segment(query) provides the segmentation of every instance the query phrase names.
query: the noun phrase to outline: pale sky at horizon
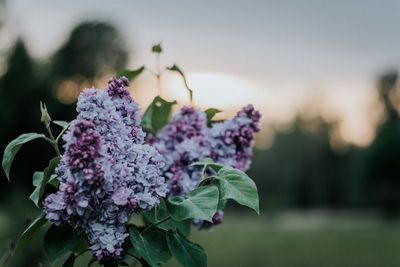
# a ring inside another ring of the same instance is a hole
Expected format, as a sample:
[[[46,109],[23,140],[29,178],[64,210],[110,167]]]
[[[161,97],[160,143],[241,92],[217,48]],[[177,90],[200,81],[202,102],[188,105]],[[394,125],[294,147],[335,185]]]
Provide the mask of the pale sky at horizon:
[[[167,64],[177,62],[186,72],[190,80],[200,86],[207,86],[203,79],[214,78],[203,73],[215,74],[219,77],[232,77],[232,80],[213,81],[222,87],[230,86],[232,81],[248,85],[251,92],[255,92],[253,102],[266,113],[265,120],[283,119],[290,120],[298,108],[316,97],[315,105],[322,113],[343,119],[341,131],[347,141],[367,144],[372,125],[369,121],[376,77],[387,69],[400,69],[400,36],[398,32],[400,1],[250,1],[205,1],[94,1],[55,1],[7,0],[7,20],[13,24],[6,30],[13,35],[21,34],[27,43],[30,52],[37,58],[44,58],[52,54],[67,38],[72,28],[78,23],[85,20],[106,20],[117,26],[133,51],[129,66],[134,67],[144,64],[153,65],[153,58],[149,49],[153,43],[162,40],[165,52],[161,61]]]

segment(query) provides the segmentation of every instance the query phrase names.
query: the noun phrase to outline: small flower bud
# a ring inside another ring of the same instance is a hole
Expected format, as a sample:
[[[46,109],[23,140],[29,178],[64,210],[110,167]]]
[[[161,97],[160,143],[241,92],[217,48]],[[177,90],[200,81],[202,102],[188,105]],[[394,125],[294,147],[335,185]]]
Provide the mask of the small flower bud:
[[[158,53],[158,54],[162,52],[161,42],[159,42],[159,43],[152,46],[152,52],[154,53]]]
[[[41,118],[41,122],[44,123],[49,123],[51,122],[51,118],[47,111],[47,108],[45,104],[40,101]]]

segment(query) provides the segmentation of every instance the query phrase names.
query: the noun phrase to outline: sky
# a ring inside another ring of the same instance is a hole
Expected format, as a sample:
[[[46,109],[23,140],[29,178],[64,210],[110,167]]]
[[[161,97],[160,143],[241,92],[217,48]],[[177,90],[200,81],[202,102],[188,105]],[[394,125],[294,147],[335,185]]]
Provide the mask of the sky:
[[[39,59],[44,59],[52,54],[68,37],[71,30],[78,22],[86,20],[100,20],[109,21],[119,28],[132,52],[129,63],[132,68],[142,65],[154,66],[154,57],[150,51],[151,45],[161,40],[165,52],[162,57],[162,64],[178,63],[184,70],[195,93],[198,105],[205,107],[213,106],[223,109],[235,108],[251,102],[264,113],[262,123],[288,125],[300,108],[313,109],[327,118],[340,120],[338,133],[344,141],[366,146],[372,139],[379,111],[376,107],[375,83],[378,75],[387,70],[400,68],[400,35],[398,31],[400,1],[207,1],[139,1],[117,0],[57,1],[7,0],[7,14],[8,24],[0,40],[0,46],[6,46],[6,40],[22,34],[32,55]],[[184,88],[176,77],[165,77],[164,82],[172,88],[172,96],[185,101]]]

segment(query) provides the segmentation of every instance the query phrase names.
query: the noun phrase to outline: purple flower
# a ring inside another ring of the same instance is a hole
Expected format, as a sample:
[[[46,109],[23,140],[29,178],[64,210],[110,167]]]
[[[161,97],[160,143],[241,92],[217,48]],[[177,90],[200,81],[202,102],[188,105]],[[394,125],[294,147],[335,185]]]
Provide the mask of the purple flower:
[[[131,189],[126,187],[120,187],[115,190],[111,198],[114,204],[118,205],[119,206],[124,206],[128,204],[129,203],[129,199],[134,197],[131,197],[132,193],[133,193]]]
[[[233,119],[218,123],[213,124],[211,131],[212,138],[210,139],[211,151],[211,158],[216,162],[245,171],[249,168],[251,162],[252,152],[252,147],[254,140],[254,133],[260,131],[259,124],[261,114],[257,111],[256,111],[252,105],[248,105],[238,112],[236,116]]]
[[[206,114],[200,110],[184,106],[179,113],[174,114],[168,125],[163,128],[155,137],[151,137],[149,141],[166,159],[166,164],[163,169],[167,182],[170,195],[186,195],[192,191],[201,178],[201,167],[192,167],[191,163],[201,160],[202,158],[210,156],[210,149],[208,141],[210,137],[210,132],[207,126]]]
[[[144,143],[144,134],[140,126],[140,109],[124,87],[129,85],[128,80],[124,77],[118,80],[114,78],[110,79],[108,88],[104,90],[90,89],[85,89],[79,97],[77,107],[78,115],[76,119],[70,123],[70,128],[63,137],[65,151],[56,170],[60,184],[59,191],[46,197],[44,204],[47,219],[58,225],[65,222],[85,230],[89,240],[93,254],[98,260],[120,259],[123,253],[122,245],[128,235],[125,225],[132,213],[146,209],[150,209],[159,203],[159,199],[166,196],[167,188],[164,178],[161,174],[161,169],[164,165],[163,157],[152,147]]]

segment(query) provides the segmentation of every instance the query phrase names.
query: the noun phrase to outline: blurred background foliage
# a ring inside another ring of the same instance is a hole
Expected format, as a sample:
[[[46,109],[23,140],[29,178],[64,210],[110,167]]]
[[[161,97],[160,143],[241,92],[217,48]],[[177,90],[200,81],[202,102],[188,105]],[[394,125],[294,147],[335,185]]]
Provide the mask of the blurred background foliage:
[[[255,150],[252,166],[248,173],[257,183],[259,190],[262,217],[255,218],[255,214],[246,213],[246,220],[239,215],[243,211],[229,205],[225,224],[216,228],[213,233],[194,233],[194,239],[204,245],[209,254],[211,266],[394,266],[400,264],[400,228],[396,225],[400,207],[400,121],[398,109],[400,99],[397,71],[391,71],[377,78],[376,89],[385,114],[378,127],[376,137],[370,145],[365,147],[349,146],[341,150],[332,148],[331,139],[336,122],[326,120],[318,115],[306,116],[300,112],[290,127],[285,130],[276,130],[273,144],[266,150]],[[98,78],[126,67],[128,56],[124,41],[117,29],[108,23],[91,21],[82,23],[75,27],[66,41],[46,62],[35,61],[29,54],[23,39],[19,38],[7,52],[6,67],[0,79],[0,146],[3,150],[8,142],[24,132],[45,131],[40,123],[39,100],[45,101],[53,119],[70,121],[76,116],[74,102],[81,89],[92,84]],[[34,171],[44,169],[53,153],[51,147],[40,141],[24,145],[15,161],[11,172],[12,180],[9,184],[2,171],[0,180],[0,253],[7,250],[8,244],[24,229],[26,216],[34,216],[38,212],[27,198],[33,187],[30,180]],[[40,238],[36,237],[33,244],[8,261],[10,266],[37,266],[41,263],[48,265],[38,245]],[[65,86],[68,81],[73,81],[80,86]],[[302,221],[305,215],[315,219]]]

